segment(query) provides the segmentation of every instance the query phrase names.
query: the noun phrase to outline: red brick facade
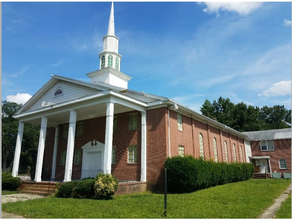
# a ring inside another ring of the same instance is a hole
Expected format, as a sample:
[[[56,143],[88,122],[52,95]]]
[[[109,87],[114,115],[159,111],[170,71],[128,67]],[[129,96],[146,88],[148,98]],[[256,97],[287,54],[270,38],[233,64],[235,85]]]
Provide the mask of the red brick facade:
[[[147,112],[147,181],[148,187],[159,187],[163,180],[163,165],[166,158],[179,155],[179,145],[184,146],[184,151],[185,155],[191,155],[197,158],[200,156],[199,135],[201,133],[203,137],[204,155],[207,160],[211,159],[215,160],[213,138],[216,138],[218,161],[221,162],[226,160],[224,145],[225,140],[227,144],[228,156],[228,162],[234,162],[233,147],[234,143],[236,147],[237,161],[240,161],[240,146],[242,146],[242,152],[244,163],[245,161],[244,140],[236,137],[211,126],[184,115],[182,115],[183,121],[183,131],[178,131],[177,115],[178,113],[165,107],[149,110]],[[117,114],[117,129],[114,133],[113,138],[113,146],[116,146],[116,163],[112,165],[112,173],[120,180],[140,180],[141,170],[141,114],[138,112],[138,129],[133,131],[128,130],[129,120],[129,112],[125,113]],[[84,120],[83,136],[79,137],[75,137],[75,144],[74,149],[77,150],[94,139],[104,144],[105,132],[105,117],[98,118]],[[50,179],[53,154],[55,128],[48,128],[44,160],[43,179]],[[56,171],[56,179],[63,180],[65,165],[60,165],[60,153],[67,150],[67,139],[62,137],[64,125],[60,125]],[[131,164],[127,163],[128,146],[137,144],[137,163]],[[81,176],[82,165],[73,165],[73,170],[72,179],[79,179]],[[169,111],[170,135],[170,150],[169,147],[168,113]]]
[[[261,151],[260,145],[260,141],[253,141],[249,142],[251,143],[252,156],[270,156],[270,159],[272,172],[277,171],[275,172],[282,173],[291,173],[291,139],[284,139],[280,140],[274,140],[274,151]],[[287,165],[287,169],[280,169],[279,160],[280,159],[286,159]]]

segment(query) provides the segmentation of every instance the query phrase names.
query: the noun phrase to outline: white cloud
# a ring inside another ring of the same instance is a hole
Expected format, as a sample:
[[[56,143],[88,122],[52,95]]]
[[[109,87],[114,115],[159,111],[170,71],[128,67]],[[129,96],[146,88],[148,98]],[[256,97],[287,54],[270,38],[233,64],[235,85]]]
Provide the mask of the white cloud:
[[[283,20],[284,26],[289,26],[287,27],[291,26],[291,20],[285,19]]]
[[[9,102],[14,102],[19,104],[23,104],[27,102],[32,96],[30,94],[26,93],[17,93],[17,95],[8,95],[6,96],[6,100]]]
[[[257,9],[262,6],[262,3],[260,2],[205,2],[205,4],[207,7],[203,9],[204,12],[211,13],[217,13],[217,17],[218,15],[220,10],[222,11],[226,11],[235,12],[243,16],[245,16],[249,14],[251,12]]]
[[[275,83],[269,88],[265,90],[260,94],[257,95],[260,96],[280,96],[291,95],[291,80],[289,81],[282,81]]]

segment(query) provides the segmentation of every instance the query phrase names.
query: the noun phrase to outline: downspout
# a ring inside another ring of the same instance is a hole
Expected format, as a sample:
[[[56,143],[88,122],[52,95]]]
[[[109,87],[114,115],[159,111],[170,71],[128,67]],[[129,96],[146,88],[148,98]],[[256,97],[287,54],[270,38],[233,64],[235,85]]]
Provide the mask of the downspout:
[[[272,177],[272,169],[270,161],[270,158],[268,159],[270,171],[270,177]]]

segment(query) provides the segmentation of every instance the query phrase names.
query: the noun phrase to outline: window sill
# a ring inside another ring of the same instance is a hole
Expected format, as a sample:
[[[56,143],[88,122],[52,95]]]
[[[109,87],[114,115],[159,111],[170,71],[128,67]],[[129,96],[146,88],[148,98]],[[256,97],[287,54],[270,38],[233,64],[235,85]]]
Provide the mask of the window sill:
[[[280,170],[288,170],[288,168],[280,168]]]
[[[128,161],[127,165],[136,165],[138,163],[129,163]]]
[[[274,150],[260,150],[263,152],[270,152],[268,151],[272,152],[276,150]]]

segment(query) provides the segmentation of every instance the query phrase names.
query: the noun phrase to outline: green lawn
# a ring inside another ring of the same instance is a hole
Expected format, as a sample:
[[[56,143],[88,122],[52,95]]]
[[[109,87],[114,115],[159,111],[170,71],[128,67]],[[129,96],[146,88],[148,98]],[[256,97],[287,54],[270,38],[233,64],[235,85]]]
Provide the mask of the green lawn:
[[[223,185],[210,188],[187,194],[172,194],[168,195],[168,213],[167,217],[172,218],[256,218],[269,206],[273,204],[275,198],[281,194],[286,189],[291,182],[287,180],[280,180],[270,179],[258,180],[252,179],[247,181]],[[22,202],[2,204],[3,211],[16,213],[27,218],[161,218],[164,211],[164,195],[147,192],[137,194],[117,196],[113,199],[104,201],[89,199],[75,199],[47,198]]]
[[[281,207],[276,214],[276,218],[287,218],[291,219],[291,192],[288,198],[287,198],[285,202],[282,203]]]
[[[2,190],[2,195],[16,194],[20,193],[20,191],[10,191],[4,190],[3,192]]]

